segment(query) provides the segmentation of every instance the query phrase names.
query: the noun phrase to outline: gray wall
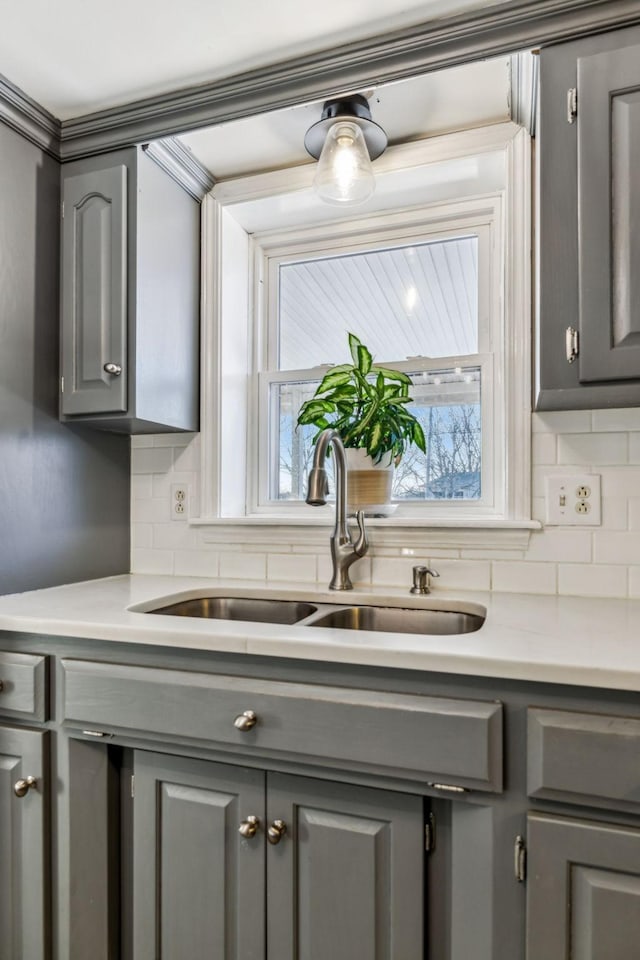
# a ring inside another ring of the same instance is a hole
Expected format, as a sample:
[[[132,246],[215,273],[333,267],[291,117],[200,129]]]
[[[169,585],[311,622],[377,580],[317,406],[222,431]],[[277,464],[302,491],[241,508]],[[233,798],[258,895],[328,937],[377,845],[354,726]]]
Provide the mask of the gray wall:
[[[129,438],[58,423],[59,164],[0,122],[0,594],[126,572],[129,568]]]

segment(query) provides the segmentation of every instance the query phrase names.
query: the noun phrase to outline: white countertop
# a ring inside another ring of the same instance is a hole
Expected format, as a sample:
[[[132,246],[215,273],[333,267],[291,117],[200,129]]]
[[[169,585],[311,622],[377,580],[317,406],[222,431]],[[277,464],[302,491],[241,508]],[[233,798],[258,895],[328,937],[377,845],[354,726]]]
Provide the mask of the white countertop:
[[[0,630],[150,645],[166,648],[229,652],[298,659],[600,687],[640,692],[640,601],[449,591],[437,588],[426,598],[411,597],[407,590],[389,588],[336,594],[316,585],[261,583],[189,577],[127,575],[0,597]],[[225,592],[229,595],[260,595],[334,603],[372,603],[397,606],[436,606],[442,609],[477,609],[478,605],[487,609],[486,621],[479,631],[461,635],[431,636],[190,618],[145,614],[128,608],[156,600]]]

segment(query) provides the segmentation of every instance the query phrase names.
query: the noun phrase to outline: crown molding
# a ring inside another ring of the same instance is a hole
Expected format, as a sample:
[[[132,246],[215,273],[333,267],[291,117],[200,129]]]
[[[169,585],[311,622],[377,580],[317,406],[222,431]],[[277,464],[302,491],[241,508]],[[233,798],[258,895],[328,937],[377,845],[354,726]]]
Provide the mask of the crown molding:
[[[0,75],[0,120],[47,153],[59,160],[60,146],[61,124],[57,119],[2,75]]]
[[[0,74],[0,120],[57,159],[69,160],[156,139],[172,137],[192,129],[290,106],[304,101],[317,100],[488,57],[499,56],[640,23],[640,5],[637,0],[509,0],[468,13],[433,20],[416,27],[404,29],[201,84],[61,122]],[[200,180],[200,174],[194,174],[193,189]]]
[[[174,138],[169,138],[164,140],[156,141],[143,145],[143,151],[188,193],[196,200],[202,201],[205,195],[209,193],[215,184],[215,180],[208,171],[181,142]]]
[[[588,35],[616,27],[640,23],[640,6],[637,0],[513,0],[455,16],[433,20],[424,24],[292,59],[211,82],[178,90],[66,121],[61,123],[61,153],[63,160],[80,157],[255,114],[348,92],[475,60]]]

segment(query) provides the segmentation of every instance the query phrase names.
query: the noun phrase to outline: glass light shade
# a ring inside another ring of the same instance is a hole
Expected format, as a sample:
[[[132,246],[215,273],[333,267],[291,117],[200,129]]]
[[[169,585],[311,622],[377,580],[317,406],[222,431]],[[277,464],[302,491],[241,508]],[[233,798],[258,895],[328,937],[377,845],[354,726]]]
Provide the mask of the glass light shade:
[[[349,121],[337,120],[329,130],[318,163],[317,171],[314,180],[314,187],[320,198],[326,202],[336,204],[353,204],[362,202],[372,196],[375,186],[375,182],[368,150],[362,131],[356,123]]]

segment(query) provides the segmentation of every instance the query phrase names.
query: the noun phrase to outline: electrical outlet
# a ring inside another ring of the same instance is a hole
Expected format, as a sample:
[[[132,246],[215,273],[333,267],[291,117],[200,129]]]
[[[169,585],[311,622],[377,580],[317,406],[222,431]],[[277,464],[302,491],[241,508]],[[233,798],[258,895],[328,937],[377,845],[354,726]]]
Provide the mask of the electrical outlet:
[[[586,475],[560,476],[550,475],[545,478],[546,512],[546,525],[601,525],[601,492],[599,475]]]
[[[188,515],[188,486],[185,484],[172,484],[171,488],[170,507],[172,520],[185,520]]]

